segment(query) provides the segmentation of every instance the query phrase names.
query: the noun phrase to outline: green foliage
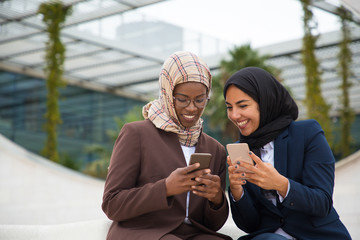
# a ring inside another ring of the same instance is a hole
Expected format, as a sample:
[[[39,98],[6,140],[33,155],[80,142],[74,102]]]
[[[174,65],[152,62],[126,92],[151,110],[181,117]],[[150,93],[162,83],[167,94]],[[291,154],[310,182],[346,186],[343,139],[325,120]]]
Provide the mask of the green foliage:
[[[238,140],[239,136],[239,132],[236,126],[228,120],[226,111],[226,107],[224,98],[223,93],[223,88],[226,81],[229,77],[237,71],[241,69],[246,67],[253,66],[262,68],[266,70],[272,74],[279,80],[280,70],[273,66],[266,64],[266,60],[271,56],[267,55],[261,55],[255,50],[251,48],[250,43],[242,46],[236,47],[229,52],[231,57],[230,61],[222,60],[220,64],[220,74],[213,77],[212,86],[212,90],[211,99],[205,111],[205,115],[209,117],[210,121],[210,126],[213,128],[217,128],[222,131],[224,137],[230,137],[232,141]]]
[[[81,163],[76,161],[74,161],[74,157],[73,157],[66,153],[61,153],[59,157],[59,163],[64,166],[71,169],[78,171],[79,171],[81,167]]]
[[[47,138],[44,149],[42,151],[42,155],[56,162],[59,162],[59,156],[57,150],[57,125],[61,123],[59,108],[58,104],[59,92],[57,88],[64,85],[62,79],[63,69],[63,65],[65,58],[65,47],[62,43],[60,37],[61,29],[67,15],[71,14],[71,7],[66,7],[59,1],[51,1],[46,3],[43,3],[39,6],[38,13],[42,15],[43,19],[42,19],[45,24],[49,39],[46,43],[46,57],[45,55],[46,65],[44,68],[45,75],[47,76],[46,84],[47,92],[47,111],[45,115],[46,120],[45,127],[47,134]]]
[[[350,12],[343,7],[338,8],[338,13],[340,17],[341,25],[342,36],[342,40],[339,45],[340,50],[338,54],[338,75],[341,77],[342,81],[341,85],[339,87],[342,92],[340,99],[342,106],[340,110],[340,122],[341,134],[339,146],[337,146],[337,150],[340,154],[342,158],[350,155],[351,151],[350,146],[352,141],[351,132],[351,126],[354,120],[355,115],[353,111],[350,106],[349,93],[349,89],[352,85],[350,78],[353,74],[351,70],[352,54],[349,45],[351,42],[351,34],[349,25],[348,20],[351,20],[352,17]]]
[[[322,80],[321,77],[322,73],[320,70],[320,65],[315,55],[316,43],[318,36],[314,36],[312,32],[317,29],[317,23],[313,19],[313,14],[309,7],[310,3],[310,0],[301,0],[302,5],[304,13],[304,32],[302,52],[302,61],[305,67],[306,87],[306,96],[304,100],[305,105],[307,110],[308,118],[312,118],[317,120],[321,125],[324,131],[328,141],[331,147],[333,144],[333,137],[332,133],[331,120],[329,116],[330,105],[328,105],[322,95],[321,88],[321,84]]]
[[[84,168],[83,173],[97,178],[106,179],[109,164],[110,156],[111,158],[112,149],[107,148],[103,145],[97,144],[86,146],[85,151],[88,153],[96,154],[98,157],[98,159],[91,162]],[[115,141],[121,129],[125,123],[142,120],[143,119],[142,112],[142,107],[135,107],[128,112],[123,118],[115,117],[114,122],[115,120],[118,129],[110,129],[105,132],[109,138],[110,143],[113,144]]]
[[[98,144],[95,144],[85,147],[85,151],[89,153],[96,154],[99,158],[87,164],[83,171],[82,172],[88,175],[99,178],[104,179],[106,178],[107,174],[107,169],[109,165],[109,161],[111,156],[111,149],[108,149],[102,145]]]

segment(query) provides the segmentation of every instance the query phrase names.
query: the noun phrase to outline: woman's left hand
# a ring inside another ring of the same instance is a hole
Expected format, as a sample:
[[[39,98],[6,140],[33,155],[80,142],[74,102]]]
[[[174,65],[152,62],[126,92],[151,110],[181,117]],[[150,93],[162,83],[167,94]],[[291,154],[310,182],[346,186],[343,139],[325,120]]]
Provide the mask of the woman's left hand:
[[[195,178],[195,181],[199,182],[199,185],[193,186],[192,187],[193,191],[192,191],[195,195],[206,198],[216,206],[218,206],[222,204],[223,198],[223,193],[221,187],[221,181],[219,176],[210,174],[206,174]]]
[[[269,190],[277,190],[282,197],[286,196],[288,185],[288,179],[280,174],[272,165],[273,164],[263,162],[258,156],[251,152],[250,156],[255,163],[255,166],[251,166],[250,164],[240,162],[240,166],[244,167],[253,172],[251,173],[244,173],[246,180],[264,189]]]

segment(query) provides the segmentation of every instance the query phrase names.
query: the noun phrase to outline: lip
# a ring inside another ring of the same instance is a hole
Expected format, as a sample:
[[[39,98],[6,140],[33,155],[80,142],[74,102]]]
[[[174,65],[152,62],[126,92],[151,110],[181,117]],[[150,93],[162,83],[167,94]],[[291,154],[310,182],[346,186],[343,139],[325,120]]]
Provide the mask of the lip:
[[[236,125],[237,125],[239,129],[244,129],[247,125],[249,121],[250,120],[244,120],[242,121],[236,121]]]

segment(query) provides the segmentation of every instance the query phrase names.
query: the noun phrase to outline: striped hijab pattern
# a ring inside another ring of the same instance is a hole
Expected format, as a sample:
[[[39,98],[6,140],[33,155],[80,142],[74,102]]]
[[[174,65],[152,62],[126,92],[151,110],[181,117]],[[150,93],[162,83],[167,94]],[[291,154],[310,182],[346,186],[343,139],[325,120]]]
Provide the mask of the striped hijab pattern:
[[[206,63],[191,52],[183,51],[173,53],[164,63],[159,77],[160,93],[159,99],[150,102],[143,107],[143,115],[145,119],[149,119],[158,128],[168,132],[173,132],[178,135],[180,143],[185,146],[195,146],[202,130],[202,124],[203,120],[200,118],[198,122],[193,126],[189,128],[183,127],[178,119],[174,106],[173,93],[176,85],[187,82],[198,82],[205,85],[209,94],[211,87],[211,73]],[[202,115],[204,108],[201,113]]]

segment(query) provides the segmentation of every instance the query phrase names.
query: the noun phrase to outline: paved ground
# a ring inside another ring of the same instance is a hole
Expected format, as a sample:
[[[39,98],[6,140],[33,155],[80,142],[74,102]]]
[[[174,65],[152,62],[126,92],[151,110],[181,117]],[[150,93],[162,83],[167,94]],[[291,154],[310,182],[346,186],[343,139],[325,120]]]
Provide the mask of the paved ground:
[[[35,236],[31,239],[67,239],[79,239],[96,240],[104,239],[110,222],[100,209],[104,182],[84,175],[53,163],[37,155],[32,153],[13,143],[0,134],[0,218],[0,239],[15,240],[29,239],[28,236]],[[354,240],[360,239],[360,209],[359,205],[360,199],[360,150],[354,154],[336,164],[334,199],[334,204],[342,220],[347,227]],[[236,239],[245,233],[238,229],[232,220],[230,215],[228,221],[220,231]],[[85,234],[84,229],[88,229]]]

